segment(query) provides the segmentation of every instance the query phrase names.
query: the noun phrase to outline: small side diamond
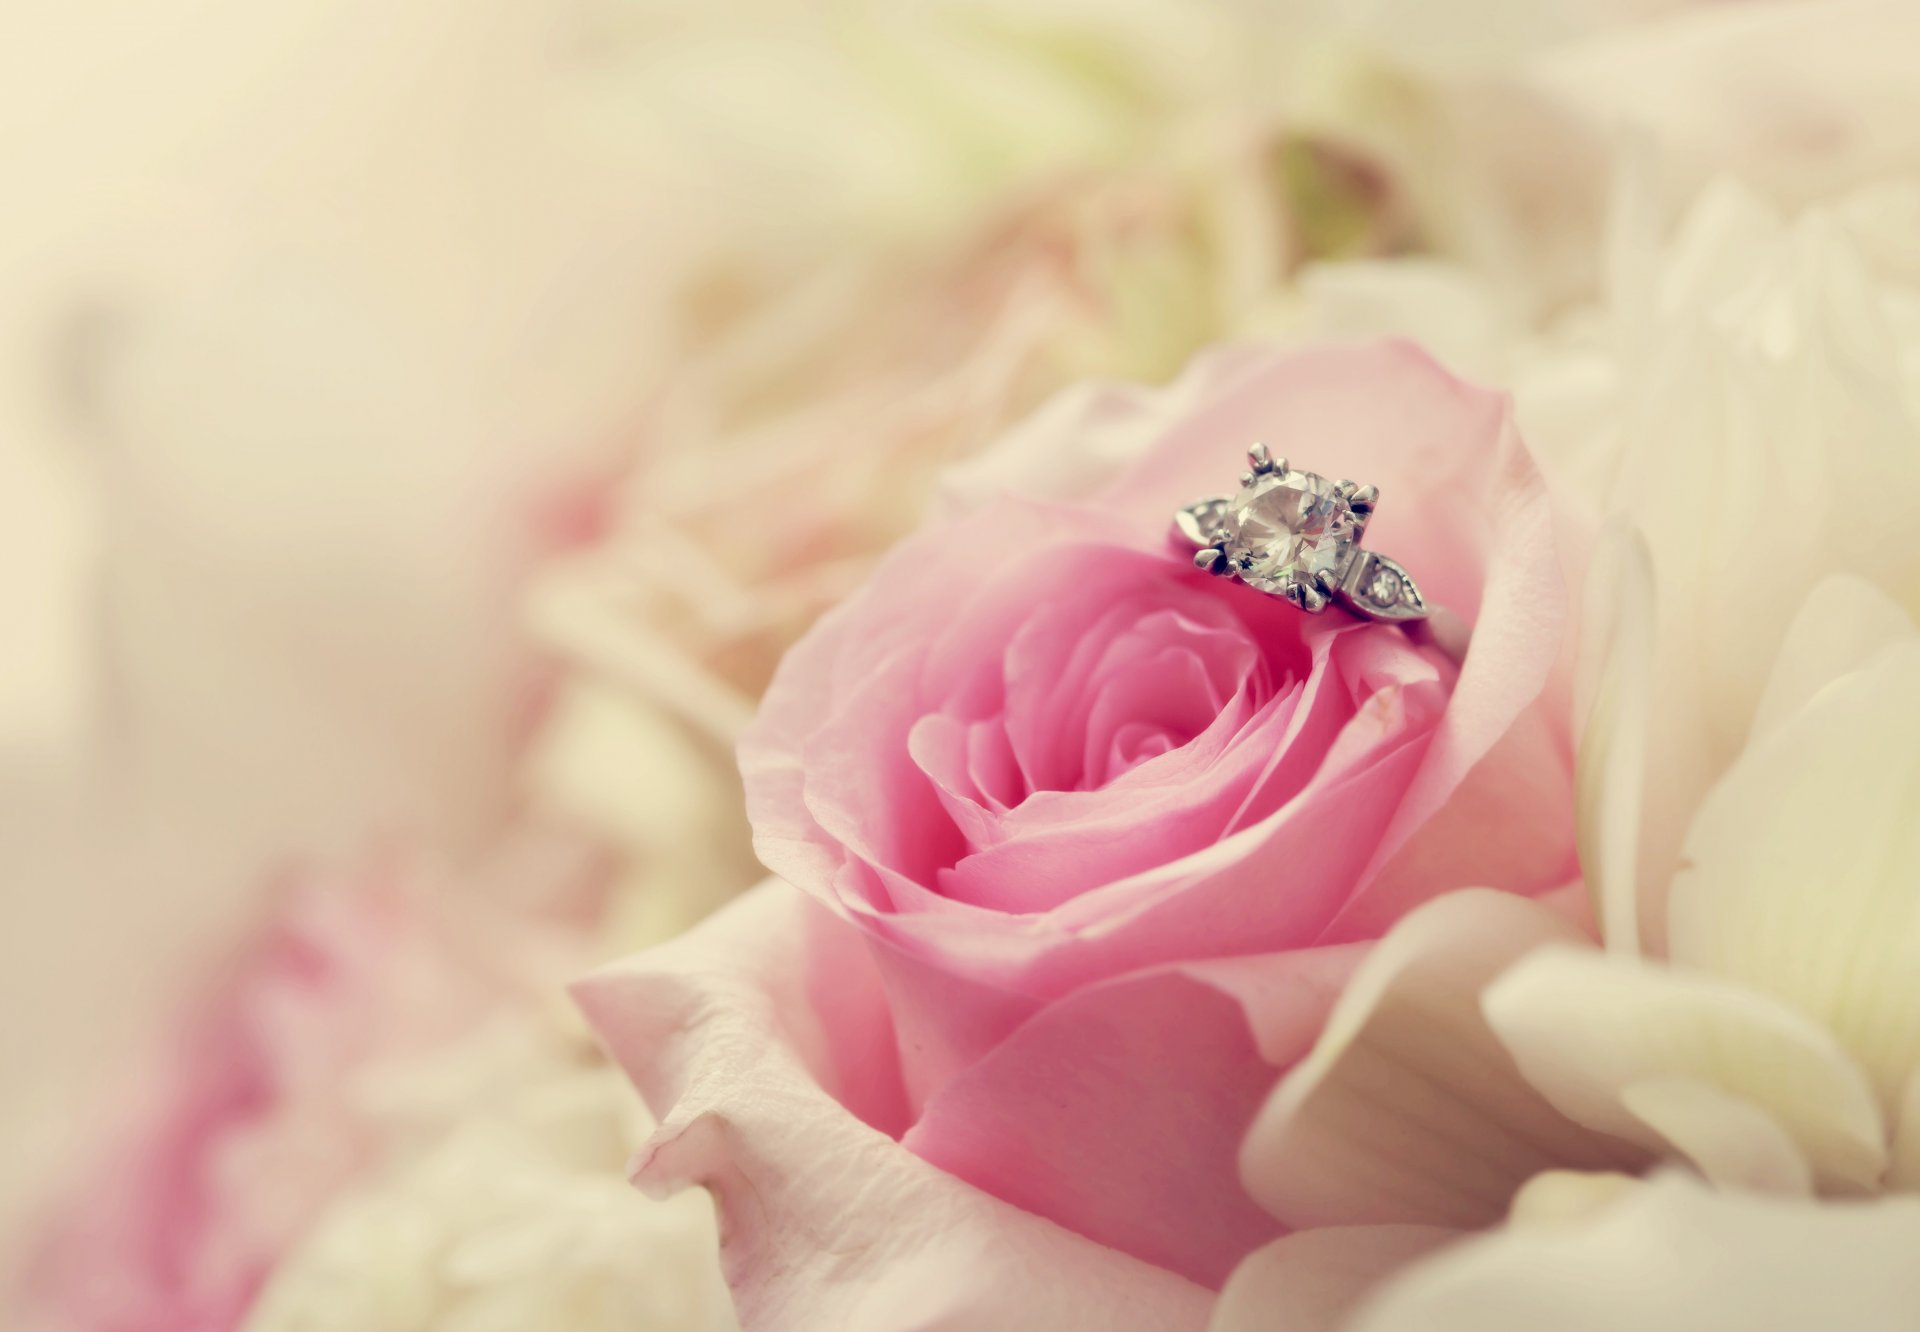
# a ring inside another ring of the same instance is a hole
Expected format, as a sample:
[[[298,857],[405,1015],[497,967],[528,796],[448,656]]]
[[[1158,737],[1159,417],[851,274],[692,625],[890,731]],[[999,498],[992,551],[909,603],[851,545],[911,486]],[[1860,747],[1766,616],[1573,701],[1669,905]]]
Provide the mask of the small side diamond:
[[[1390,568],[1380,567],[1374,573],[1366,588],[1366,594],[1369,600],[1380,606],[1390,606],[1396,604],[1400,598],[1403,586],[1400,577]]]

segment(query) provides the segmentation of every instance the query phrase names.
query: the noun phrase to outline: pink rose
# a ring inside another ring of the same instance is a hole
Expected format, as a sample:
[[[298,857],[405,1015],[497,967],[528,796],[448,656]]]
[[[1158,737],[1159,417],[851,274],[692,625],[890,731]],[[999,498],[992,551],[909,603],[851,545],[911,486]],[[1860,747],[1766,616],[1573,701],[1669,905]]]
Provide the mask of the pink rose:
[[[955,511],[894,551],[865,590],[828,616],[785,660],[741,749],[757,850],[779,878],[684,940],[582,984],[582,1003],[664,1121],[636,1174],[650,1188],[706,1184],[721,1208],[731,1278],[748,1327],[991,1326],[1194,1325],[1237,1260],[1279,1231],[1237,1182],[1238,1145],[1277,1072],[1307,1046],[1360,946],[1417,903],[1467,883],[1534,895],[1574,879],[1570,752],[1556,682],[1565,600],[1545,492],[1498,396],[1458,382],[1410,345],[1212,357],[1162,394],[1098,390],[1063,399],[954,481]],[[1463,665],[1391,627],[1317,616],[1199,571],[1165,540],[1169,514],[1184,501],[1229,489],[1253,440],[1307,468],[1379,484],[1384,496],[1367,544],[1396,556],[1475,632]]]

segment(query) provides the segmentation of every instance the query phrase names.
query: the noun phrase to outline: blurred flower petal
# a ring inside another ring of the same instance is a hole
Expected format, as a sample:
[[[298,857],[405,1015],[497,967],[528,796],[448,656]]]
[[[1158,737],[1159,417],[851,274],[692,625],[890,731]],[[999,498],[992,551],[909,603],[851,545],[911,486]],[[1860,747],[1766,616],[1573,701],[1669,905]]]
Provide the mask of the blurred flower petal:
[[[1627,1189],[1582,1219],[1516,1226],[1463,1242],[1407,1270],[1370,1301],[1348,1332],[1699,1332],[1796,1332],[1817,1327],[1851,1332],[1907,1332],[1920,1305],[1920,1199],[1828,1204],[1713,1191],[1677,1174]]]
[[[1813,1192],[1812,1170],[1791,1135],[1764,1109],[1695,1078],[1647,1079],[1627,1085],[1620,1094],[1621,1105],[1697,1168],[1705,1179],[1719,1188],[1745,1189],[1807,1197]]]
[[[1389,1274],[1459,1236],[1457,1232],[1441,1227],[1414,1225],[1330,1226],[1284,1237],[1246,1257],[1222,1290],[1207,1332],[1338,1332],[1360,1301]]]
[[[1920,797],[1920,643],[1892,648],[1816,695],[1799,713],[1756,742],[1709,795],[1686,841],[1686,864],[1674,881],[1671,902],[1672,959],[1676,965],[1698,968],[1781,1000],[1828,1028],[1867,1072],[1887,1114],[1894,1114],[1920,1062],[1920,838],[1913,812]]]
[[[1638,870],[1652,684],[1654,585],[1651,555],[1643,535],[1619,529],[1597,550],[1588,583],[1586,612],[1582,626],[1590,700],[1579,746],[1577,794],[1581,863],[1607,948],[1631,955],[1640,950],[1641,885]]]
[[[1906,610],[1879,587],[1858,576],[1838,575],[1819,583],[1811,592],[1790,627],[1773,665],[1754,723],[1755,734],[1767,734],[1793,718],[1822,689],[1848,672],[1865,667],[1883,650],[1920,639],[1920,634]]]
[[[1885,1131],[1872,1092],[1844,1050],[1816,1023],[1759,993],[1721,980],[1584,949],[1551,948],[1533,953],[1488,987],[1483,1003],[1487,1020],[1518,1062],[1523,1075],[1564,1114],[1598,1132],[1635,1141],[1656,1152],[1669,1143],[1622,1099],[1637,1083],[1696,1080],[1770,1115],[1804,1150],[1822,1185],[1863,1191],[1875,1184],[1885,1163]],[[1704,1109],[1697,1099],[1687,1109]]]
[[[1413,912],[1370,952],[1339,1001],[1317,1046],[1280,1084],[1248,1136],[1241,1167],[1248,1189],[1275,1215],[1293,1227],[1399,1222],[1468,1226],[1496,1222],[1523,1181],[1544,1168],[1575,1163],[1597,1168],[1636,1163],[1639,1154],[1570,1123],[1523,1080],[1479,1012],[1480,989],[1520,956],[1544,944],[1580,938],[1578,929],[1546,907],[1514,897],[1480,890],[1451,894]]]
[[[1672,160],[1670,174],[1682,187],[1718,170],[1733,172],[1797,201],[1860,182],[1911,162],[1920,145],[1910,54],[1920,39],[1914,8],[1900,0],[1788,0],[1784,3],[1681,5],[1661,21],[1627,26],[1549,51],[1536,59],[1532,83],[1600,123],[1625,126],[1658,139]]]
[[[1884,1184],[1888,1191],[1920,1192],[1920,1073],[1908,1082],[1893,1129],[1891,1163]]]

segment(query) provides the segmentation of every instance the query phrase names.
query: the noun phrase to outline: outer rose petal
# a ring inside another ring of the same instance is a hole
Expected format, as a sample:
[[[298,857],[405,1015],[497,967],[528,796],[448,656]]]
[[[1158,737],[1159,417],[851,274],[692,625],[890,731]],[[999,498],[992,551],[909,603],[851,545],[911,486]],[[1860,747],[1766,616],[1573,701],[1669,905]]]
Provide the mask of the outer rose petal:
[[[1348,1332],[1762,1332],[1844,1329],[1848,1332],[1910,1332],[1920,1315],[1920,1200],[1905,1198],[1862,1203],[1823,1204],[1709,1190],[1684,1177],[1670,1176],[1632,1188],[1582,1221],[1520,1225],[1464,1242],[1406,1270],[1367,1304]]]
[[[1274,1063],[1290,1063],[1303,1052],[1360,953],[1354,948],[1329,948],[1173,968],[1094,986],[1049,1006],[935,1094],[905,1141],[916,1153],[995,1195],[1112,1246],[1217,1287],[1249,1249],[1279,1234],[1279,1224],[1231,1182],[1246,1127],[1273,1085]],[[1276,1033],[1263,1051],[1258,1032]]]
[[[1174,382],[1158,390],[1131,383],[1085,383],[1065,389],[1000,438],[997,444],[947,470],[942,479],[943,500],[953,510],[973,508],[997,496],[1021,496],[1069,502],[1085,499],[1090,478],[1103,477],[1134,464],[1161,438],[1255,365],[1271,359],[1272,351],[1253,345],[1224,344],[1197,353]],[[1216,488],[1232,478],[1214,478]]]
[[[636,1162],[636,1182],[662,1194],[695,1183],[712,1191],[720,1219],[724,1264],[746,1329],[787,1332],[813,1328],[868,1332],[908,1329],[1178,1329],[1204,1326],[1212,1295],[1177,1275],[1117,1253],[998,1200],[915,1157],[870,1123],[898,1115],[900,1093],[884,999],[860,936],[781,883],[769,883],[742,898],[680,940],[582,981],[575,993],[609,1049],[643,1090],[663,1124]]]

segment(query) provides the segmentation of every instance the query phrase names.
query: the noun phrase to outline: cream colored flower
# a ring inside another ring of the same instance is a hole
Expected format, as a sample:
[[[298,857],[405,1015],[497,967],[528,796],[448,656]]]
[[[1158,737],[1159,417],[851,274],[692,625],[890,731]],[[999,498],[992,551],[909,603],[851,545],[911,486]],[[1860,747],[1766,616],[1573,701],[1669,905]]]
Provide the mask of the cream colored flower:
[[[1306,325],[1319,332],[1401,331],[1430,336],[1462,368],[1511,386],[1523,432],[1548,471],[1575,527],[1597,528],[1609,514],[1644,531],[1652,544],[1657,597],[1648,760],[1634,782],[1645,794],[1639,850],[1642,901],[1625,897],[1657,946],[1665,922],[1657,900],[1675,867],[1680,840],[1704,790],[1743,749],[1791,617],[1822,577],[1851,570],[1884,590],[1912,614],[1920,610],[1920,420],[1920,183],[1887,183],[1790,215],[1730,181],[1712,186],[1686,210],[1670,240],[1660,236],[1653,193],[1632,175],[1615,210],[1609,282],[1599,303],[1572,312],[1544,336],[1516,332],[1473,278],[1431,265],[1326,267],[1304,277]]]
[[[1250,1136],[1243,1163],[1248,1186],[1279,1218],[1313,1230],[1278,1242],[1237,1278],[1217,1327],[1448,1327],[1463,1283],[1512,1314],[1476,1327],[1532,1326],[1519,1311],[1564,1327],[1797,1327],[1810,1307],[1839,1327],[1902,1327],[1920,1305],[1907,1251],[1920,1225],[1920,1199],[1863,1209],[1833,1201],[1920,1191],[1920,843],[1910,817],[1920,782],[1920,631],[1866,583],[1841,577],[1815,589],[1780,651],[1751,744],[1709,793],[1686,836],[1683,868],[1670,885],[1665,956],[1594,948],[1562,913],[1479,890],[1441,899],[1408,917],[1360,968],[1312,1055],[1284,1079]],[[1271,1323],[1263,1294],[1308,1253],[1352,1273],[1316,1321]],[[1715,1265],[1634,1270],[1608,1234],[1714,1225]],[[1619,1265],[1622,1290],[1597,1304],[1515,1274],[1528,1261],[1601,1273]],[[1441,1256],[1362,1305],[1377,1278],[1467,1229],[1498,1224],[1513,1206],[1505,1234]],[[1698,1202],[1680,1185],[1634,1185],[1627,1179],[1665,1161],[1731,1196]],[[1613,723],[1643,726],[1648,712],[1629,682]],[[1628,603],[1643,606],[1653,593],[1643,564],[1624,584]],[[1769,1257],[1796,1225],[1804,1237],[1794,1262]],[[1632,807],[1598,801],[1601,823],[1632,817]],[[1522,1258],[1544,1244],[1563,1258]]]
[[[523,1332],[540,1327],[588,1332],[721,1332],[737,1326],[716,1259],[711,1207],[698,1193],[666,1201],[649,1199],[626,1183],[620,1163],[645,1135],[622,1083],[603,1065],[555,1066],[549,1036],[526,1041],[498,1040],[477,1055],[481,1069],[438,1069],[458,1085],[477,1073],[494,1087],[487,1110],[470,1085],[434,1101],[468,1107],[439,1144],[348,1191],[282,1261],[244,1325],[248,1332]]]
[[[1658,143],[1667,184],[1684,193],[1719,173],[1734,172],[1785,204],[1802,205],[1889,174],[1911,171],[1920,153],[1920,86],[1915,83],[1913,52],[1920,37],[1920,11],[1900,0],[1777,0],[1762,4],[1673,3],[1651,0],[1643,7],[1670,11],[1657,21],[1626,26],[1549,49],[1530,62],[1526,82],[1553,100],[1622,133]]]
[[[1915,376],[1913,191],[1890,185],[1787,220],[1732,186],[1713,190],[1686,216],[1670,251],[1622,245],[1610,299],[1545,339],[1468,350],[1508,367],[1522,424],[1566,495],[1645,534],[1601,545],[1585,624],[1589,710],[1581,757],[1582,852],[1603,944],[1589,942],[1577,898],[1558,910],[1471,890],[1410,915],[1362,965],[1312,1055],[1284,1079],[1249,1138],[1242,1165],[1249,1188],[1281,1219],[1304,1229],[1249,1261],[1224,1298],[1217,1327],[1402,1329],[1909,1327],[1920,1306],[1910,1259],[1920,1211],[1920,846],[1911,815],[1920,792],[1920,584],[1912,535],[1920,518],[1920,376]],[[1408,288],[1390,275],[1363,290],[1371,319]]]
[[[577,971],[585,939],[572,930],[544,953],[531,938],[501,950],[497,963],[523,981],[463,1036],[402,1060],[372,1060],[350,1071],[358,1115],[382,1151],[378,1161],[352,1178],[279,1256],[265,1287],[242,1325],[249,1332],[512,1332],[549,1327],[578,1332],[729,1332],[737,1325],[719,1267],[712,1212],[704,1197],[652,1200],[627,1182],[625,1166],[653,1127],[620,1075],[607,1062],[557,983]],[[592,932],[611,936],[584,949],[596,954],[628,937],[616,916]]]
[[[1432,1251],[1437,1239],[1420,1226],[1310,1231],[1273,1246],[1238,1272],[1224,1294],[1213,1327],[1298,1332],[1344,1324],[1352,1332],[1799,1332],[1842,1327],[1852,1332],[1906,1332],[1920,1301],[1912,1255],[1920,1237],[1920,1205],[1910,1198],[1843,1205],[1816,1205],[1755,1195],[1717,1193],[1670,1174],[1597,1202],[1604,1190],[1583,1189],[1577,1197],[1541,1198],[1545,1208],[1575,1208],[1577,1214],[1519,1222],[1496,1234],[1458,1241],[1438,1256],[1407,1270],[1368,1300],[1366,1284],[1396,1263]]]

